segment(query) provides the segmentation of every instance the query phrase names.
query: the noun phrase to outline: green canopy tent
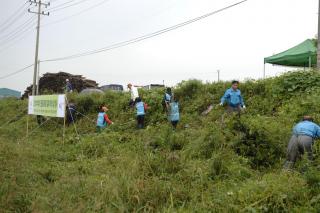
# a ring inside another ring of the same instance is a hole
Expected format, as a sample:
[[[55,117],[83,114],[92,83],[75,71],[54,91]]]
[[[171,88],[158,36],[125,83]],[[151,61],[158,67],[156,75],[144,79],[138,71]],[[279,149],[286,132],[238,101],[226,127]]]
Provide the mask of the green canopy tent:
[[[307,40],[298,45],[278,54],[268,57],[264,59],[264,64],[269,63],[269,64],[285,66],[296,67],[307,67],[311,68],[312,66],[316,65],[317,61],[317,44],[316,40],[308,39]],[[265,76],[265,65],[264,67],[264,78]]]

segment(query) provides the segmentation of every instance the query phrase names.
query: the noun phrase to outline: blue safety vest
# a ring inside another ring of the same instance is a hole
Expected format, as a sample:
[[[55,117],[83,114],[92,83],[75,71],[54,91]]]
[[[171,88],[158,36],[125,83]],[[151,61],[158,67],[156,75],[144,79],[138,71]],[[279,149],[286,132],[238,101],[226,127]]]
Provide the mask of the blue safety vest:
[[[144,103],[142,102],[138,102],[136,105],[137,114],[138,116],[141,115],[145,115]]]
[[[164,97],[166,102],[170,102],[171,101],[171,97],[173,96],[169,95],[171,94],[165,93],[165,97]]]
[[[105,112],[99,112],[97,120],[97,126],[100,127],[106,127],[107,125],[106,121],[105,123],[105,117],[104,119]]]
[[[179,104],[176,102],[172,102],[174,103],[170,103],[170,110],[171,108],[170,115],[170,120],[173,121],[179,121],[180,117],[179,112]]]

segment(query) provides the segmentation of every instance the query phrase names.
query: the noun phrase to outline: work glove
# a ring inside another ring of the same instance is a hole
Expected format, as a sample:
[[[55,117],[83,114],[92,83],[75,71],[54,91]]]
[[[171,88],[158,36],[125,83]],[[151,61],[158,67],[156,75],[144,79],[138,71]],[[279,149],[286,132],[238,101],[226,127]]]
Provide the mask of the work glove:
[[[223,106],[224,104],[222,102],[218,105]]]
[[[246,109],[246,106],[244,105],[241,107],[244,109]]]

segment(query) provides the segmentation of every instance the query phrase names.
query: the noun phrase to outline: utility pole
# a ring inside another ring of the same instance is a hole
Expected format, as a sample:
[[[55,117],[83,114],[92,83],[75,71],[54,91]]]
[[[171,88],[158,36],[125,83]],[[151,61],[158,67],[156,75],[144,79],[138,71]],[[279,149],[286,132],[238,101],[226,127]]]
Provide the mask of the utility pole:
[[[218,82],[220,82],[220,70],[217,70],[218,78]]]
[[[46,9],[49,5],[50,7],[50,3],[42,3],[41,0],[37,1],[38,0],[29,0],[30,5],[34,5],[38,7],[38,11],[37,12],[31,11],[32,10],[28,9],[28,12],[31,13],[37,14],[38,17],[37,22],[37,28],[36,41],[35,60],[34,66],[33,85],[32,94],[33,96],[36,95],[36,88],[37,80],[38,64],[38,60],[39,44],[40,26],[40,19],[41,15],[45,15],[49,16],[49,12],[47,13],[46,13],[43,11],[41,11],[43,5]]]
[[[320,69],[320,0],[319,0],[318,11],[318,44],[317,59],[317,67],[319,71]]]
[[[36,95],[39,95],[39,87],[40,73],[40,60],[38,60],[37,75],[37,82],[36,91]]]

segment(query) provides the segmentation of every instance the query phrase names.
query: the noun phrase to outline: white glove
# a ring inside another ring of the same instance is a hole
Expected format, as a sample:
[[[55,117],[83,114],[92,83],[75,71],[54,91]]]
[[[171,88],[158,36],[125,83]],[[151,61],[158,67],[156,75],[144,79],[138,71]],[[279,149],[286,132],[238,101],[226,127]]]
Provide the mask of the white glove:
[[[242,108],[245,109],[246,109],[246,106],[244,104]]]
[[[223,106],[224,104],[222,102],[218,105]]]

